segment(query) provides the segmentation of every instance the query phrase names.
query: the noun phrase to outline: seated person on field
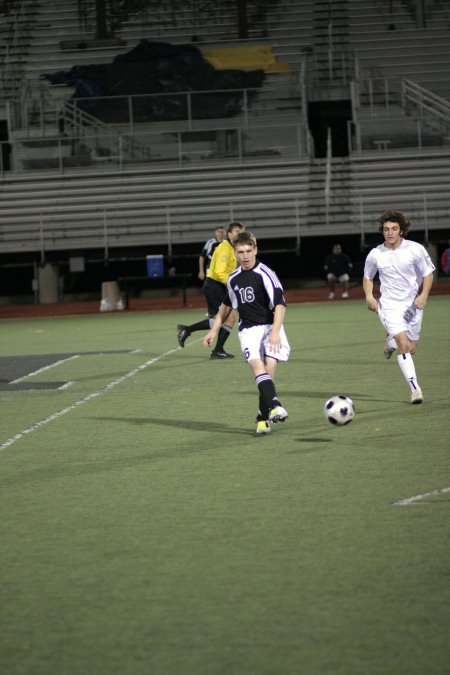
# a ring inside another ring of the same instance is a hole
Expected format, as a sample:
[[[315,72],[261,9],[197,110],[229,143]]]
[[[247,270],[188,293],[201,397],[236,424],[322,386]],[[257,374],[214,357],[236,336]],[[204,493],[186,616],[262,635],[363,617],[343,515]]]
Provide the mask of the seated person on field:
[[[342,248],[340,244],[333,244],[332,251],[326,258],[324,264],[324,269],[326,273],[329,290],[329,299],[335,299],[335,286],[337,282],[342,283],[342,295],[341,297],[345,299],[349,297],[348,290],[350,277],[349,275],[353,267],[350,258],[342,252]]]

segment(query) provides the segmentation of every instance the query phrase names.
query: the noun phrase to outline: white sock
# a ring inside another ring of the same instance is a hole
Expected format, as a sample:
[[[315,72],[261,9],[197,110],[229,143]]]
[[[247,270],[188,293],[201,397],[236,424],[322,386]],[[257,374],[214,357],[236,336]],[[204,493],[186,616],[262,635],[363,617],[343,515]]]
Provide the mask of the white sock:
[[[397,359],[401,370],[404,376],[410,387],[410,391],[415,391],[420,388],[416,378],[416,373],[414,363],[412,357],[410,353],[403,354],[398,354]]]
[[[388,338],[388,340],[387,340],[389,348],[397,349],[397,345],[396,342],[394,338]]]

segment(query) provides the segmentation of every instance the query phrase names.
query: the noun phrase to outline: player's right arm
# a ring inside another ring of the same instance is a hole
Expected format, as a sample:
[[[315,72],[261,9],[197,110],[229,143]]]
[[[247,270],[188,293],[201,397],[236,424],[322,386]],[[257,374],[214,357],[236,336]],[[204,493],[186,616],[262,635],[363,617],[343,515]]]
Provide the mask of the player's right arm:
[[[377,300],[373,297],[373,280],[365,276],[363,278],[363,289],[365,294],[367,306],[370,311],[377,312],[378,308],[378,304]]]
[[[205,258],[203,254],[201,254],[198,261],[199,267],[198,277],[201,281],[205,279]]]
[[[269,343],[271,348],[275,353],[279,352],[281,344],[280,331],[284,320],[286,308],[285,304],[277,304],[274,309],[274,318],[272,327],[271,332],[269,336]]]
[[[212,343],[217,335],[220,328],[229,315],[232,310],[229,306],[222,303],[219,308],[218,312],[215,317],[212,325],[208,333],[204,338],[203,343],[206,349],[207,348],[211,347]]]

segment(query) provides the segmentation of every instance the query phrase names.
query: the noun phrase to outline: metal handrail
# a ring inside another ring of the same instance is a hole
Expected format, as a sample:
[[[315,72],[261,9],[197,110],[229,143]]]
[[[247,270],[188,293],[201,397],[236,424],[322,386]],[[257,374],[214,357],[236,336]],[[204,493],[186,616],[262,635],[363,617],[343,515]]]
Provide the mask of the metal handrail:
[[[151,131],[134,129],[133,134],[110,125],[92,125],[81,123],[87,120],[88,116],[75,119],[73,128],[66,132],[45,137],[45,144],[42,137],[15,139],[7,146],[12,150],[11,168],[14,172],[43,170],[58,174],[69,173],[80,170],[121,172],[125,167],[147,166],[164,166],[189,167],[203,165],[209,166],[228,163],[239,164],[264,161],[275,164],[281,162],[307,160],[312,152],[312,145],[307,127],[300,121],[281,124],[263,124],[252,126],[250,130],[235,126],[198,127],[193,141],[184,129]],[[28,150],[39,149],[39,157],[32,153],[29,157],[25,156],[21,147],[23,141]],[[2,166],[2,148],[4,144],[0,142],[0,177],[5,175],[6,167]],[[203,141],[198,137],[204,131]],[[42,147],[49,149],[47,155]]]
[[[248,116],[250,95],[260,93],[262,88],[243,88],[241,89],[226,89],[208,90],[160,92],[147,94],[136,94],[124,96],[83,97],[79,97],[74,100],[75,104],[81,108],[86,104],[90,106],[96,103],[121,99],[126,99],[128,102],[127,108],[130,113],[130,117],[128,121],[131,131],[135,122],[133,116],[134,102],[138,100],[151,100],[156,98],[163,99],[178,97],[185,97],[188,114],[186,119],[190,129],[193,121],[192,114],[192,101],[195,96],[211,95],[218,94],[242,94],[243,99],[242,110],[244,114],[245,126],[248,126]]]
[[[438,128],[442,133],[448,134],[450,131],[450,102],[443,98],[424,88],[420,85],[404,77],[401,84],[402,104],[405,109],[411,104],[419,111],[420,117],[423,121],[432,122],[437,122]]]
[[[268,101],[277,101],[276,95],[273,99],[264,99],[262,96],[258,104],[258,95],[264,94],[264,89],[258,88],[227,89],[163,92],[144,94],[123,95],[69,99],[68,102],[61,101],[61,96],[58,102],[47,93],[62,89],[53,85],[50,89],[28,92],[26,97],[21,97],[11,102],[12,110],[12,130],[21,132],[45,135],[47,127],[52,134],[64,116],[64,109],[66,105],[71,104],[76,105],[80,110],[92,107],[99,103],[107,103],[111,105],[115,102],[126,102],[122,109],[127,111],[127,118],[113,123],[123,128],[127,124],[131,134],[135,124],[140,124],[135,115],[138,103],[143,103],[147,101],[180,100],[185,99],[184,107],[187,112],[184,118],[173,120],[152,120],[152,123],[159,122],[185,124],[185,129],[192,130],[199,119],[192,115],[193,102],[197,96],[223,95],[241,97],[241,112],[233,117],[242,126],[249,128],[251,124],[251,112],[271,111]],[[301,115],[302,119],[306,119],[306,93],[303,73],[298,78],[293,73],[293,92],[297,94],[300,99],[297,114]],[[225,115],[226,120],[232,119]]]
[[[69,101],[65,104],[61,121],[62,126],[66,135],[70,132],[70,136],[78,136],[83,139],[86,144],[91,150],[95,149],[96,140],[100,139],[105,143],[109,151],[113,152],[115,147],[119,147],[122,143],[122,150],[136,159],[150,159],[150,152],[147,148],[136,141],[133,135],[121,135],[113,125],[107,124],[78,107],[74,102]]]

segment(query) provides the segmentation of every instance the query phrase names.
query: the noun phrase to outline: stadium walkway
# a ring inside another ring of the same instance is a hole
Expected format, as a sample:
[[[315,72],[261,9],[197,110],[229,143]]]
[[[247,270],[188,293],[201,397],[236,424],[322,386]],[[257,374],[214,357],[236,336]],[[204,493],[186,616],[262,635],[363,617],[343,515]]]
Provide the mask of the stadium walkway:
[[[100,298],[96,300],[39,304],[14,304],[0,305],[0,319],[32,318],[95,314],[100,314]],[[128,311],[143,312],[167,310],[178,310],[183,309],[181,295],[169,295],[165,297],[130,298]],[[324,286],[311,288],[287,289],[285,294],[288,304],[319,302],[348,302],[341,299],[338,292],[336,300],[328,301],[328,289]],[[199,308],[205,308],[204,296],[199,292],[187,295],[187,303],[184,309]],[[431,292],[432,296],[450,294],[450,279],[443,279],[435,282]],[[357,286],[350,290],[350,300],[364,300],[362,286]]]

